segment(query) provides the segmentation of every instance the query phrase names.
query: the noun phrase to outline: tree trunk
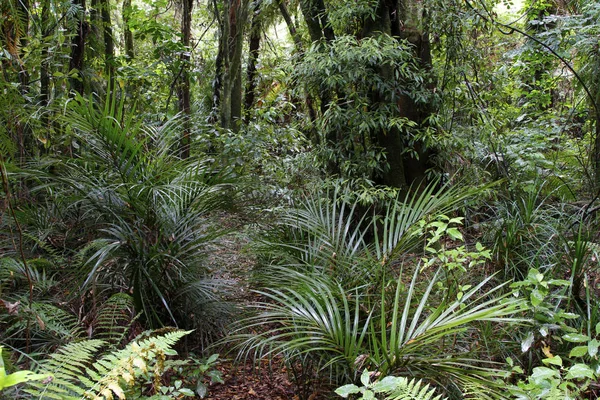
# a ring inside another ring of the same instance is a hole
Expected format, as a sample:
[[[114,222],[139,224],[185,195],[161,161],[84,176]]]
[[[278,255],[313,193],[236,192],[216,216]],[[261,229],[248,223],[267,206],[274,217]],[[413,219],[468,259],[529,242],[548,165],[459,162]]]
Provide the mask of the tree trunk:
[[[77,76],[71,77],[69,79],[71,90],[80,94],[83,95],[84,89],[84,76],[83,72],[84,66],[84,59],[86,39],[89,29],[87,21],[85,19],[85,13],[86,5],[85,0],[73,0],[73,4],[81,6],[81,12],[74,17],[75,19],[76,29],[71,41],[71,49],[69,69],[77,71]]]
[[[300,7],[304,17],[312,42],[316,42],[324,39],[327,41],[332,41],[335,37],[333,30],[328,21],[328,14],[323,0],[300,0]]]
[[[39,102],[43,110],[48,106],[50,99],[50,69],[48,49],[49,44],[46,40],[51,36],[50,17],[50,0],[43,0],[41,14],[42,45],[40,69],[40,89]],[[47,112],[42,112],[41,119],[42,127],[43,131],[48,133],[50,130],[49,118]]]
[[[179,101],[179,109],[184,118],[183,131],[181,139],[180,153],[182,158],[187,158],[190,156],[191,134],[190,118],[191,112],[190,85],[189,67],[190,63],[191,41],[191,25],[193,5],[193,0],[183,0],[182,22],[181,26],[182,36],[182,43],[186,50],[181,56],[181,68],[180,81],[178,93]]]
[[[399,39],[404,39],[413,45],[415,58],[423,71],[427,72],[431,70],[431,58],[429,38],[428,32],[423,31],[424,8],[419,0],[380,0],[376,20],[365,24],[365,33],[374,34],[378,31],[388,34]],[[382,177],[382,183],[392,186],[401,187],[422,182],[425,178],[427,170],[430,166],[431,150],[419,143],[413,144],[412,153],[416,153],[418,157],[406,153],[405,150],[408,145],[407,138],[402,137],[402,133],[395,131],[378,134],[378,142],[385,150],[390,168]],[[426,120],[431,114],[431,108],[421,104],[417,104],[409,95],[401,95],[397,101],[398,109],[398,116],[407,118],[416,123],[418,127],[423,128]]]
[[[245,110],[245,121],[247,124],[251,108],[255,102],[256,92],[256,66],[258,59],[260,44],[262,33],[261,15],[260,14],[261,0],[256,0],[253,7],[251,29],[249,40],[249,51],[247,67],[247,76],[244,102]]]
[[[20,21],[20,28],[22,32],[19,39],[20,49],[20,59],[22,60],[24,55],[24,51],[29,41],[29,0],[16,0],[17,10]],[[20,67],[19,78],[22,94],[25,95],[29,92],[29,83],[30,85],[29,73],[22,62],[20,62]]]
[[[277,0],[278,6],[281,14],[287,26],[289,32],[294,42],[297,56],[301,56],[304,50],[301,36],[297,31],[296,27],[293,22],[289,12],[283,0]],[[318,133],[315,126],[315,123],[317,119],[317,112],[315,108],[315,102],[311,94],[306,89],[304,93],[305,99],[304,105],[308,113],[311,123],[310,140],[315,146],[319,144],[320,140]]]
[[[123,0],[123,6],[122,10],[124,29],[124,37],[125,53],[129,61],[133,60],[134,56],[135,56],[133,34],[131,30],[129,25],[130,21],[130,16],[132,11],[131,0]]]
[[[293,22],[289,12],[283,0],[277,0],[278,7],[283,18],[287,26],[289,33],[293,40],[296,47],[296,52],[301,52],[303,48],[301,36],[298,33],[296,27]]]
[[[111,93],[114,89],[115,75],[115,55],[114,44],[110,11],[110,0],[102,0],[101,8],[101,12],[103,31],[105,63],[105,73],[108,78],[108,86],[107,91]]]
[[[242,89],[241,74],[242,60],[243,32],[248,16],[248,6],[249,0],[228,0],[226,4],[225,12],[223,16],[221,26],[220,49],[222,56],[222,90],[220,96],[220,117],[221,127],[238,132],[240,128],[242,105]]]

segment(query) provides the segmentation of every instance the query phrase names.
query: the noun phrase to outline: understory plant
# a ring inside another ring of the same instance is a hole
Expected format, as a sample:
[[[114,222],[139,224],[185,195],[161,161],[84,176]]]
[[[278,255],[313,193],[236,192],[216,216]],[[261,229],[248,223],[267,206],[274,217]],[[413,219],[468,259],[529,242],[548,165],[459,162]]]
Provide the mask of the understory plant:
[[[174,360],[169,357],[178,355],[173,347],[179,339],[191,332],[166,328],[160,330],[145,332],[133,340],[123,349],[110,352],[102,352],[108,343],[101,340],[91,339],[73,343],[60,348],[46,360],[40,362],[37,369],[49,377],[42,382],[31,382],[25,391],[36,398],[54,398],[66,400],[85,399],[151,399],[164,400],[195,396],[194,391],[185,386],[182,380],[176,380],[171,383],[165,379],[167,373],[174,375],[177,369],[191,364],[188,360]],[[217,358],[213,356],[211,363]]]
[[[183,159],[180,154],[181,118],[174,118],[157,127],[145,124],[132,112],[126,112],[125,96],[110,95],[99,107],[93,97],[87,99],[79,97],[67,103],[65,118],[72,129],[72,142],[77,150],[74,157],[44,159],[28,176],[39,181],[38,194],[67,200],[66,211],[78,224],[70,228],[80,232],[84,239],[77,249],[81,263],[78,273],[83,292],[97,297],[107,286],[132,293],[136,310],[150,327],[159,327],[163,325],[198,326],[200,335],[213,335],[221,329],[232,309],[225,298],[229,282],[215,277],[205,261],[208,250],[217,238],[226,232],[215,223],[213,212],[231,205],[234,192],[226,168],[215,167],[199,153]]]
[[[345,385],[336,389],[335,393],[344,398],[348,398],[352,394],[362,394],[357,400],[366,400],[375,399],[381,395],[384,395],[386,400],[442,400],[441,395],[435,396],[435,389],[431,388],[427,385],[423,386],[421,381],[401,377],[387,376],[382,379],[371,383],[371,373],[366,369],[362,374],[360,379],[362,387],[352,384]]]
[[[502,324],[519,322],[525,304],[518,298],[509,296],[504,284],[498,284],[492,276],[473,284],[464,279],[464,274],[454,274],[457,260],[438,255],[436,266],[422,263],[418,253],[419,245],[427,242],[421,221],[428,219],[433,221],[450,206],[465,200],[469,192],[451,188],[436,189],[433,185],[388,204],[382,220],[367,212],[359,214],[357,204],[345,204],[338,191],[331,198],[311,198],[283,217],[289,242],[271,243],[273,260],[278,263],[259,272],[259,279],[265,283],[257,292],[263,300],[253,304],[256,314],[245,319],[236,333],[227,340],[235,342],[241,356],[269,357],[282,354],[286,359],[312,365],[336,384],[358,381],[364,368],[386,375],[408,375],[434,383],[450,396],[478,387],[481,398],[501,391],[494,379],[503,375],[500,365],[480,357],[482,349],[478,344],[478,332],[474,327],[475,322],[487,321]],[[460,235],[449,236],[447,232],[456,233],[446,223],[445,233],[435,241],[460,240]],[[483,258],[490,256],[484,248],[472,250]],[[467,272],[470,261],[465,258],[460,266]],[[375,238],[375,244],[370,244],[366,237]]]

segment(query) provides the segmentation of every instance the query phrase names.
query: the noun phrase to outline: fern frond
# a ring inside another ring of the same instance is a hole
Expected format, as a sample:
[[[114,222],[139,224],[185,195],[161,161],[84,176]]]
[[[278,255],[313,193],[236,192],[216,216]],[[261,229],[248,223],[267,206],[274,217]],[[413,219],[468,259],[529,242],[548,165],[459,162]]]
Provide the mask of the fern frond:
[[[87,372],[97,382],[92,387],[88,387],[85,396],[90,399],[100,395],[106,397],[113,394],[118,398],[124,398],[125,394],[133,388],[138,377],[146,378],[147,374],[152,374],[154,390],[158,389],[160,382],[160,378],[166,370],[165,360],[167,356],[177,354],[172,348],[176,342],[191,331],[174,330],[168,333],[132,341],[126,348],[109,354],[98,360]],[[158,330],[140,335],[143,337],[148,334],[154,335],[162,330]]]
[[[115,398],[123,399],[141,391],[136,383],[146,384],[149,378],[155,393],[158,389],[162,375],[170,366],[166,359],[169,356],[177,354],[172,348],[179,339],[192,331],[170,330],[158,330],[144,333],[121,350],[111,352],[92,362],[102,348],[108,345],[106,341],[94,339],[71,344],[64,347],[40,364],[40,372],[51,374],[54,378],[47,383],[32,382],[26,392],[42,399],[48,398],[70,400],[78,399]]]
[[[94,337],[100,339],[105,340],[114,346],[119,344],[126,335],[136,318],[134,308],[134,303],[132,297],[125,293],[118,293],[111,296],[103,305],[100,309],[97,316]]]
[[[57,337],[62,338],[65,340],[71,340],[83,337],[84,333],[76,316],[54,305],[46,303],[36,302],[31,305],[31,310],[40,323],[42,329],[52,332]]]
[[[410,380],[404,377],[399,377],[396,381],[396,387],[390,395],[385,400],[443,400],[441,395],[435,396],[435,389],[431,388],[429,384],[423,386],[421,380],[412,379]]]
[[[85,392],[79,385],[81,378],[85,376],[86,370],[101,349],[107,345],[105,341],[93,339],[69,344],[61,348],[48,359],[40,362],[37,372],[44,373],[52,375],[52,379],[48,383],[31,382],[26,392],[39,398],[44,399],[48,398],[69,400],[74,399],[80,399]]]

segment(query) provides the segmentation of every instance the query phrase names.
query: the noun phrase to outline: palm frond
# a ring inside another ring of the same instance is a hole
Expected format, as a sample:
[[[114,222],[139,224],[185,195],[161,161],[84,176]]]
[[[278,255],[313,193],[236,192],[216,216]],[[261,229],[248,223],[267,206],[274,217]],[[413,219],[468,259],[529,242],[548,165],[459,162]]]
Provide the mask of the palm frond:
[[[458,185],[451,186],[447,184],[440,187],[438,182],[434,181],[422,188],[417,188],[408,192],[402,201],[398,200],[387,205],[385,217],[375,227],[376,256],[378,260],[389,260],[411,249],[421,238],[417,235],[412,234],[417,223],[425,217],[444,214],[454,209],[460,204],[464,204],[466,200],[489,189],[498,183],[493,183],[480,187],[475,188]]]

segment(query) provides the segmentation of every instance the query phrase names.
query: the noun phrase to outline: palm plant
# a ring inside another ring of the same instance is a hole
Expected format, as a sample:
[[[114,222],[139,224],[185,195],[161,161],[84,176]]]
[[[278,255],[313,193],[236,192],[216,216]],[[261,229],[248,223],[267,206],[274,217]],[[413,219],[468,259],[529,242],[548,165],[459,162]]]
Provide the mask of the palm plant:
[[[285,256],[275,257],[274,261],[281,264],[262,271],[263,289],[256,291],[264,300],[254,304],[255,314],[245,319],[232,337],[226,339],[235,343],[241,357],[252,356],[263,357],[284,354],[286,359],[298,359],[311,362],[320,370],[329,371],[331,380],[337,384],[356,381],[364,368],[382,373],[416,376],[446,387],[447,393],[469,387],[493,384],[491,378],[501,373],[494,364],[478,358],[482,349],[474,345],[478,332],[473,328],[476,321],[501,322],[519,322],[515,316],[524,308],[520,300],[507,298],[501,285],[494,286],[491,276],[459,293],[452,287],[445,286],[445,271],[421,271],[417,244],[424,241],[418,223],[461,203],[476,190],[444,189],[432,185],[406,196],[404,200],[389,203],[383,219],[366,212],[359,213],[356,204],[345,204],[339,190],[330,198],[311,197],[287,213],[282,219],[289,242],[277,244],[271,242],[271,249],[278,247]],[[392,278],[398,269],[412,271],[410,279],[401,272]],[[367,241],[368,236],[377,238],[373,245]],[[413,257],[406,256],[409,250],[413,252]]]
[[[454,208],[464,206],[469,198],[490,188],[495,184],[470,189],[460,186],[442,185],[435,181],[428,185],[416,188],[404,195],[388,201],[379,206],[383,211],[383,218],[375,210],[362,207],[359,198],[353,197],[342,183],[338,183],[331,189],[322,194],[317,193],[300,200],[282,214],[277,229],[264,241],[266,245],[259,249],[263,254],[267,254],[272,262],[305,271],[312,271],[324,274],[333,274],[348,287],[372,284],[382,269],[381,265],[402,257],[406,252],[413,251],[423,243],[423,237],[417,230],[419,221],[449,212]],[[278,281],[270,278],[266,269],[265,280],[271,283]]]
[[[179,158],[179,139],[181,121],[176,117],[157,127],[144,125],[131,110],[127,110],[124,100],[118,101],[116,96],[109,96],[102,107],[97,107],[92,99],[77,98],[68,104],[64,119],[72,126],[78,157],[47,161],[43,164],[50,172],[35,171],[33,177],[44,179],[38,188],[48,188],[57,196],[65,196],[71,200],[70,208],[78,213],[84,223],[83,235],[89,244],[79,250],[84,260],[81,270],[84,290],[92,289],[93,294],[108,286],[132,293],[136,310],[154,327],[166,324],[192,326],[203,318],[202,313],[224,318],[230,309],[222,298],[223,290],[228,283],[215,278],[203,261],[208,245],[225,232],[211,223],[209,213],[228,204],[233,193],[227,172],[216,168],[199,157]],[[204,324],[205,328],[220,327],[222,323]]]
[[[227,340],[236,342],[241,356],[265,357],[284,354],[286,359],[309,358],[322,370],[328,370],[333,382],[340,383],[356,380],[364,367],[385,374],[400,374],[422,378],[443,385],[450,384],[459,389],[465,385],[494,386],[491,378],[500,376],[502,372],[493,363],[478,359],[477,332],[470,327],[475,321],[518,322],[515,317],[523,308],[520,299],[508,299],[500,293],[502,285],[486,290],[482,289],[490,284],[490,277],[467,291],[458,301],[446,294],[438,298],[433,293],[441,274],[435,273],[425,288],[420,287],[422,275],[416,270],[407,289],[402,276],[397,279],[395,294],[392,299],[384,284],[379,302],[367,286],[346,290],[332,278],[282,268],[280,282],[285,282],[287,287],[259,290],[266,300],[253,305],[257,313],[242,322],[243,328]],[[265,325],[272,328],[262,330]]]
[[[554,256],[557,252],[556,246],[561,236],[559,228],[561,225],[568,226],[571,222],[566,218],[563,210],[551,203],[551,196],[544,194],[544,184],[538,183],[536,187],[532,190],[514,195],[509,198],[500,200],[498,205],[493,207],[495,214],[492,220],[494,236],[494,250],[500,267],[504,268],[504,278],[509,279],[522,280],[526,275],[530,268],[545,270],[551,269],[557,261]]]

